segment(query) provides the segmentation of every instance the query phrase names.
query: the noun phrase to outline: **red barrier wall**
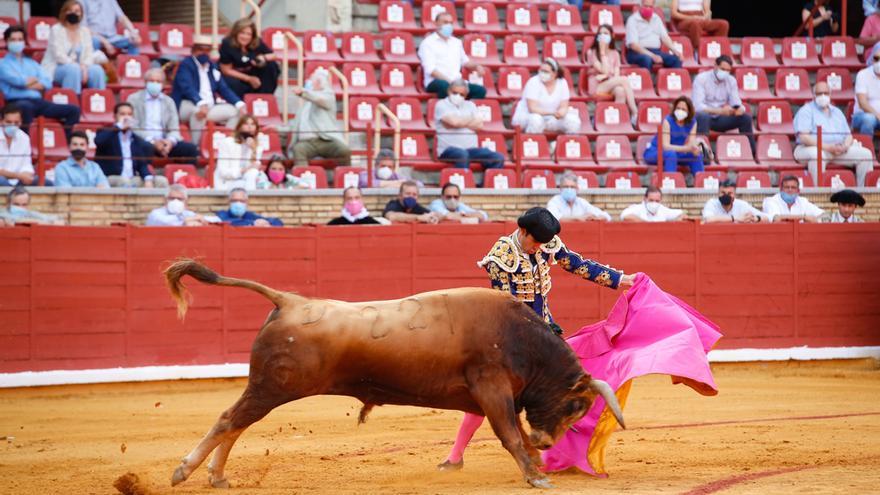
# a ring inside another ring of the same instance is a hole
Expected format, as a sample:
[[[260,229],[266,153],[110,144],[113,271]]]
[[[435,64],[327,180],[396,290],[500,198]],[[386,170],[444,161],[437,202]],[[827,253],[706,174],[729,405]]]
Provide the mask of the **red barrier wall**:
[[[197,256],[223,274],[256,279],[274,287],[313,296],[356,301],[402,297],[417,292],[457,286],[488,286],[485,273],[475,265],[499,236],[514,231],[515,225],[498,223],[476,226],[307,227],[278,229],[105,227],[20,227],[0,230],[0,250],[6,262],[0,285],[0,372],[236,362],[246,362],[251,341],[271,306],[251,291],[210,287],[188,280],[195,299],[184,323],[179,322],[160,272],[166,262],[180,255]],[[571,249],[626,271],[645,271],[665,290],[681,297],[718,323],[725,335],[719,348],[880,345],[880,224],[842,225],[702,225],[691,223],[651,225],[585,223],[565,225],[563,239]],[[551,304],[558,322],[569,332],[602,318],[618,295],[556,269]]]

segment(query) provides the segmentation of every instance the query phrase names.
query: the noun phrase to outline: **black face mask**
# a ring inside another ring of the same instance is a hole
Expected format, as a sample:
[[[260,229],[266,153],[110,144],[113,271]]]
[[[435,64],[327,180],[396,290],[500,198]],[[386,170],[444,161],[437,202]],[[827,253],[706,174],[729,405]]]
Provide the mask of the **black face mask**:
[[[71,151],[71,155],[74,159],[78,161],[82,159],[86,156],[86,151],[81,149],[74,149],[72,150]]]
[[[734,199],[731,195],[727,194],[723,194],[719,198],[720,203],[724,206],[728,206],[732,204]]]
[[[65,20],[70,24],[74,24],[74,25],[79,23],[81,19],[80,16],[74,13],[70,13],[65,16]]]
[[[246,140],[249,138],[250,138],[254,137],[252,133],[243,131],[240,131],[239,133],[240,135],[242,140]]]

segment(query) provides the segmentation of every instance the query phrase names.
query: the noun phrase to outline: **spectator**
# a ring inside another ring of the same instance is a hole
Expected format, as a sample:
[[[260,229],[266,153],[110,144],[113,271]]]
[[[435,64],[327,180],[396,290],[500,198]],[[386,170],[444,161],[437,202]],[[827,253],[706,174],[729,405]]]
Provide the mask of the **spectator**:
[[[257,182],[263,172],[261,162],[262,155],[265,150],[260,144],[258,138],[260,131],[260,124],[254,116],[246,114],[239,119],[232,136],[226,137],[221,141],[217,151],[217,161],[214,176],[214,188],[223,189],[244,188],[248,190],[253,190],[257,188]]]
[[[751,114],[743,104],[738,93],[737,81],[732,72],[733,61],[729,55],[722,55],[716,58],[714,70],[702,72],[695,77],[692,91],[697,123],[697,132],[702,135],[709,135],[709,131],[725,132],[736,129],[742,134],[748,137],[753,156],[756,149],[756,145],[753,131]]]
[[[708,36],[727,37],[729,30],[729,24],[727,20],[721,19],[712,19],[711,0],[671,0],[670,12],[673,24],[677,31],[685,35],[691,40],[692,46],[700,47],[700,38],[704,35]]]
[[[581,122],[577,112],[569,112],[570,89],[566,80],[563,68],[553,58],[547,58],[539,67],[538,74],[530,78],[525,85],[522,96],[517,104],[512,120],[514,126],[522,127],[528,133],[543,133],[545,130],[554,133],[574,134],[580,131]]]
[[[857,73],[855,84],[856,99],[852,119],[852,127],[857,133],[873,136],[876,130],[880,128],[880,42],[871,49],[869,54],[866,58],[868,66]]]
[[[248,193],[244,188],[236,187],[229,192],[229,209],[216,212],[217,216],[224,222],[228,223],[232,226],[279,227],[284,225],[280,219],[272,217],[264,217],[248,210]]]
[[[79,121],[80,113],[78,106],[66,104],[54,104],[42,98],[42,92],[52,87],[52,80],[42,68],[32,59],[24,55],[25,41],[25,29],[20,26],[11,26],[3,33],[8,52],[0,62],[0,89],[7,103],[16,103],[21,111],[23,125],[28,126],[36,115],[61,120],[69,137],[73,126]]]
[[[88,187],[105,188],[109,187],[108,180],[98,164],[86,158],[89,140],[86,134],[82,131],[73,131],[70,136],[69,145],[71,156],[57,164],[54,170],[55,174],[54,183],[56,187]]]
[[[150,144],[133,131],[134,124],[133,109],[131,103],[123,102],[117,104],[114,109],[115,126],[99,130],[94,139],[96,150],[96,160],[107,177],[111,187],[157,187],[164,188],[168,186],[168,180],[162,176],[154,176],[151,172],[147,158],[152,156]]]
[[[807,2],[802,9],[802,23],[806,23],[810,16],[815,4],[819,7],[813,15],[812,13],[813,38],[819,38],[836,34],[839,30],[839,15],[827,6],[829,0],[818,0],[815,2]],[[805,30],[809,33],[809,26]]]
[[[834,212],[826,221],[830,223],[860,223],[864,221],[854,213],[857,207],[864,207],[865,203],[864,197],[857,192],[849,189],[845,189],[835,193],[831,196],[830,201],[838,204],[838,211]]]
[[[381,224],[378,220],[371,216],[364,205],[361,191],[356,187],[347,187],[343,193],[343,207],[341,211],[341,216],[335,218],[329,221],[327,225],[351,225],[374,224]]]
[[[458,185],[451,183],[445,183],[441,189],[441,198],[433,200],[429,206],[431,211],[441,217],[442,220],[451,221],[455,221],[463,223],[476,223],[485,222],[489,219],[488,214],[484,211],[472,208],[465,204],[461,199],[461,190]]]
[[[631,222],[663,222],[676,221],[686,219],[686,216],[683,210],[675,209],[671,209],[662,204],[662,191],[658,188],[654,186],[649,186],[646,190],[643,202],[629,206],[621,212],[621,220]]]
[[[662,124],[660,133],[663,140],[663,169],[667,172],[676,172],[679,166],[688,165],[694,174],[703,170],[703,157],[702,148],[696,136],[696,124],[693,104],[687,96],[680,96],[672,103],[673,112],[665,118]],[[658,162],[658,145],[656,134],[644,152],[644,158],[647,163],[655,166]]]
[[[23,185],[17,185],[9,191],[7,198],[7,204],[6,209],[0,210],[0,226],[12,226],[16,224],[61,224],[62,222],[56,216],[42,214],[34,210],[29,209],[30,195]]]
[[[9,104],[2,109],[2,117],[3,131],[0,135],[0,186],[13,186],[21,183],[25,185],[33,185],[37,182],[32,161],[32,154],[29,136],[21,129],[22,118],[21,111],[15,104]]]
[[[86,23],[92,34],[93,50],[101,49],[108,57],[112,57],[119,51],[132,55],[140,54],[138,46],[142,42],[139,32],[122,10],[117,0],[82,0]],[[125,30],[125,34],[117,34],[117,24],[122,24]]]
[[[292,175],[287,173],[284,157],[276,154],[270,157],[266,172],[260,172],[260,176],[257,181],[257,189],[281,189],[310,188],[309,184]]]
[[[824,82],[817,82],[814,88],[815,100],[800,107],[794,118],[794,128],[797,135],[797,145],[794,151],[794,159],[802,163],[806,161],[815,183],[819,183],[819,172],[817,168],[818,146],[817,128],[822,126],[823,163],[855,167],[859,187],[864,186],[866,176],[873,168],[873,157],[869,150],[856,144],[851,134],[849,126],[842,111],[831,103],[829,86]]]
[[[878,10],[878,0],[862,0],[865,19],[861,32],[857,41],[861,44],[868,46],[872,46],[880,40],[880,10]]]
[[[717,198],[708,199],[702,211],[702,218],[704,223],[758,223],[768,220],[766,215],[752,206],[747,202],[736,198],[736,184],[730,180],[726,180],[720,184]]]
[[[369,187],[388,188],[398,188],[405,180],[412,180],[397,167],[397,161],[393,151],[389,149],[381,149],[377,154],[374,160],[373,170],[374,174],[372,186],[368,185],[368,178],[366,170],[359,172],[359,183],[358,187],[363,188]]]
[[[350,166],[351,150],[345,142],[344,133],[338,129],[336,115],[336,101],[327,70],[320,69],[313,72],[302,88],[294,86],[293,93],[301,97],[299,110],[292,124],[292,133],[289,151],[294,157],[294,166],[307,166],[310,159],[318,156],[329,159],[335,159],[339,166]]]
[[[155,209],[150,212],[145,223],[146,226],[202,226],[208,224],[207,220],[201,215],[187,209],[187,204],[188,196],[186,187],[180,184],[171,184],[165,195],[165,205]]]
[[[44,71],[51,76],[56,84],[80,94],[84,85],[94,89],[105,89],[107,78],[102,67],[96,61],[96,54],[93,48],[91,34],[88,28],[81,24],[83,13],[83,8],[79,0],[68,0],[63,4],[58,17],[60,22],[51,27],[47,49],[44,54],[41,65]]]
[[[763,211],[771,222],[799,222],[818,223],[824,211],[799,195],[800,182],[797,177],[789,175],[782,178],[780,182],[780,192],[771,197],[765,198],[763,202]]]
[[[183,59],[179,65],[173,83],[172,96],[179,111],[180,119],[189,123],[194,143],[200,143],[201,134],[207,120],[224,125],[230,129],[235,127],[239,114],[245,114],[245,103],[231,90],[222,77],[217,65],[210,60],[211,38],[206,35],[197,35],[193,37],[192,56]],[[225,104],[218,101],[218,96],[225,100]]]
[[[634,120],[638,117],[638,110],[633,91],[630,84],[629,79],[620,75],[621,56],[617,49],[613,37],[613,28],[609,25],[602,25],[597,28],[597,34],[594,42],[587,52],[586,62],[589,75],[588,87],[592,89],[592,96],[612,94],[616,103],[626,103]]]
[[[437,130],[436,139],[438,140],[437,151],[440,160],[452,162],[456,168],[469,168],[470,162],[477,161],[486,169],[491,168],[502,168],[504,159],[503,155],[489,149],[479,147],[476,131],[482,129],[483,122],[476,106],[472,101],[466,101],[469,86],[465,81],[458,79],[449,84],[449,95],[437,103],[435,107],[435,125]]]
[[[388,201],[383,212],[383,217],[392,222],[399,223],[415,223],[417,222],[435,224],[440,220],[440,216],[432,212],[418,203],[419,193],[419,189],[418,184],[412,181],[406,181],[400,185],[399,194],[399,198]]]
[[[219,51],[220,55],[220,68],[227,84],[240,98],[249,93],[258,93],[273,94],[277,87],[277,80],[280,72],[274,52],[262,41],[257,32],[255,22],[249,18],[241,18],[232,25],[229,35],[222,40]]]
[[[592,205],[585,199],[578,197],[578,183],[577,176],[570,172],[565,172],[561,178],[559,183],[560,193],[552,197],[548,202],[546,207],[559,221],[610,221],[611,217],[608,213]]]
[[[437,94],[438,98],[446,98],[449,86],[452,82],[462,78],[461,68],[468,68],[483,73],[484,69],[477,64],[471,63],[464,50],[462,42],[457,38],[453,37],[454,28],[452,15],[446,12],[436,14],[434,21],[437,27],[436,31],[426,36],[419,45],[418,54],[424,76],[424,87],[428,92]],[[468,90],[465,94],[474,99],[481,99],[486,97],[486,88],[480,85],[468,83]]]
[[[145,74],[145,88],[129,95],[127,101],[132,105],[134,112],[135,125],[134,132],[151,144],[149,155],[165,158],[169,158],[186,163],[195,163],[199,155],[197,146],[184,140],[180,132],[180,120],[174,100],[161,91],[165,82],[165,72],[160,68],[151,68]]]
[[[683,54],[675,48],[668,34],[662,18],[654,11],[654,0],[641,0],[641,7],[637,12],[629,16],[626,23],[626,32],[627,60],[629,64],[636,65],[651,71],[653,64],[661,64],[665,67],[678,68],[682,65],[681,59]],[[662,53],[661,45],[667,47],[671,53]]]

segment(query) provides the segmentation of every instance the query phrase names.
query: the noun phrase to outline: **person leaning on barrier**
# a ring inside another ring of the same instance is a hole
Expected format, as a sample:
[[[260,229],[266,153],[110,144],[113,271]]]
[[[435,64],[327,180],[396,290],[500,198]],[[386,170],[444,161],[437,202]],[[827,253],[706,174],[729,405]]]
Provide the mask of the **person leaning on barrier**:
[[[461,190],[458,185],[451,183],[445,183],[441,189],[441,197],[432,201],[429,206],[430,210],[441,217],[445,221],[452,221],[464,223],[476,223],[485,222],[489,219],[488,214],[484,211],[475,209],[465,204],[461,199]]]
[[[294,157],[294,166],[307,166],[310,159],[317,157],[335,160],[339,166],[350,166],[351,150],[344,141],[344,134],[338,127],[336,115],[337,102],[330,81],[329,72],[323,69],[316,69],[302,87],[295,87],[291,90],[301,98],[300,108],[292,124],[292,132],[288,153]]]
[[[116,122],[113,126],[101,129],[97,133],[94,140],[96,149],[96,161],[106,176],[111,187],[156,187],[163,188],[168,187],[168,180],[162,176],[154,176],[149,166],[148,158],[152,156],[152,148],[150,144],[132,130],[135,124],[132,105],[126,102],[121,102],[114,107],[114,117]]]
[[[23,185],[17,185],[11,189],[7,196],[7,204],[5,209],[0,209],[0,226],[13,226],[17,224],[54,224],[59,225],[63,223],[56,216],[42,214],[29,208],[30,195]]]
[[[684,211],[679,209],[671,209],[662,204],[662,191],[658,188],[654,186],[649,186],[646,190],[644,198],[642,202],[637,204],[631,205],[622,211],[621,216],[621,220],[629,222],[665,222],[683,220],[687,218]]]
[[[143,138],[151,144],[151,155],[158,157],[175,159],[175,161],[195,163],[198,158],[198,147],[193,143],[185,141],[180,132],[180,120],[173,98],[163,93],[163,86],[165,82],[165,72],[160,68],[151,68],[145,72],[145,88],[130,94],[126,101],[133,106],[135,123],[134,130],[136,134]]]
[[[805,198],[799,195],[800,183],[797,177],[791,175],[780,178],[780,192],[763,200],[763,211],[771,222],[797,222],[818,223],[825,212]]]
[[[610,221],[611,217],[608,213],[593,205],[585,199],[578,197],[578,190],[579,188],[577,176],[570,172],[565,172],[560,179],[559,184],[560,194],[554,195],[548,202],[546,207],[558,221]]]
[[[97,163],[86,158],[89,140],[86,134],[82,131],[74,131],[69,138],[70,157],[58,163],[54,170],[54,183],[56,187],[88,187],[105,188],[109,187],[109,183],[101,168]]]
[[[438,214],[432,212],[418,203],[419,193],[419,187],[417,183],[413,181],[406,181],[400,185],[398,198],[391,200],[387,203],[383,212],[383,217],[392,222],[399,223],[424,223],[435,224],[439,222],[440,218]]]
[[[277,227],[283,226],[283,222],[279,219],[274,217],[265,217],[248,210],[248,193],[244,188],[236,187],[229,192],[229,206],[227,210],[216,211],[217,216],[224,222],[228,223],[233,226]]]
[[[14,104],[7,104],[2,111],[2,122],[3,128],[0,134],[0,186],[13,186],[21,183],[25,185],[33,185],[37,183],[37,179],[33,165],[30,138],[25,132],[21,130],[22,120],[21,110]]]
[[[165,195],[165,205],[151,211],[146,220],[145,226],[201,226],[210,224],[205,217],[187,209],[188,196],[186,187],[180,184],[172,184],[168,189]]]
[[[747,202],[736,198],[736,184],[730,180],[726,180],[719,185],[718,196],[707,201],[702,211],[702,219],[704,223],[755,223],[766,222],[769,220],[765,214],[759,210],[753,207]]]
[[[850,189],[845,189],[834,193],[830,198],[830,202],[838,204],[838,211],[833,212],[829,217],[823,217],[823,221],[829,223],[860,223],[864,221],[858,216],[854,214],[857,207],[864,207],[866,203],[865,198],[857,192]]]
[[[359,188],[355,187],[347,187],[343,192],[343,204],[340,216],[329,221],[327,225],[373,225],[383,223],[371,216],[364,204],[362,194]],[[388,221],[383,219],[386,223]]]

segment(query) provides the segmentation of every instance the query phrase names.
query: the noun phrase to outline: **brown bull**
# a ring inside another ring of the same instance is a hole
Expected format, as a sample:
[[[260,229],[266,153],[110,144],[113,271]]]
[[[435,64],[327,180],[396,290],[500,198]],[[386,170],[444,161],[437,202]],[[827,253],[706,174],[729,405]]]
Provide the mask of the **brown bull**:
[[[235,404],[224,412],[202,441],[183,460],[172,476],[172,486],[182,482],[216,449],[209,467],[211,485],[226,488],[224,468],[230,449],[244,430],[278,406],[301,398],[321,394],[347,395],[362,400],[361,422],[373,405],[396,404],[455,410],[485,415],[505,448],[511,453],[529,484],[549,488],[549,481],[536,467],[537,450],[549,447],[576,421],[584,415],[598,393],[603,396],[622,425],[623,421],[616,398],[608,385],[585,374],[573,351],[530,309],[505,293],[489,289],[463,288],[424,293],[397,300],[354,303],[305,297],[278,291],[252,281],[223,277],[193,260],[178,260],[164,272],[182,318],[187,310],[187,295],[180,280],[185,274],[207,284],[248,288],[259,293],[276,305],[253,342],[247,388]],[[517,414],[524,409],[532,431],[530,437],[525,434]]]

